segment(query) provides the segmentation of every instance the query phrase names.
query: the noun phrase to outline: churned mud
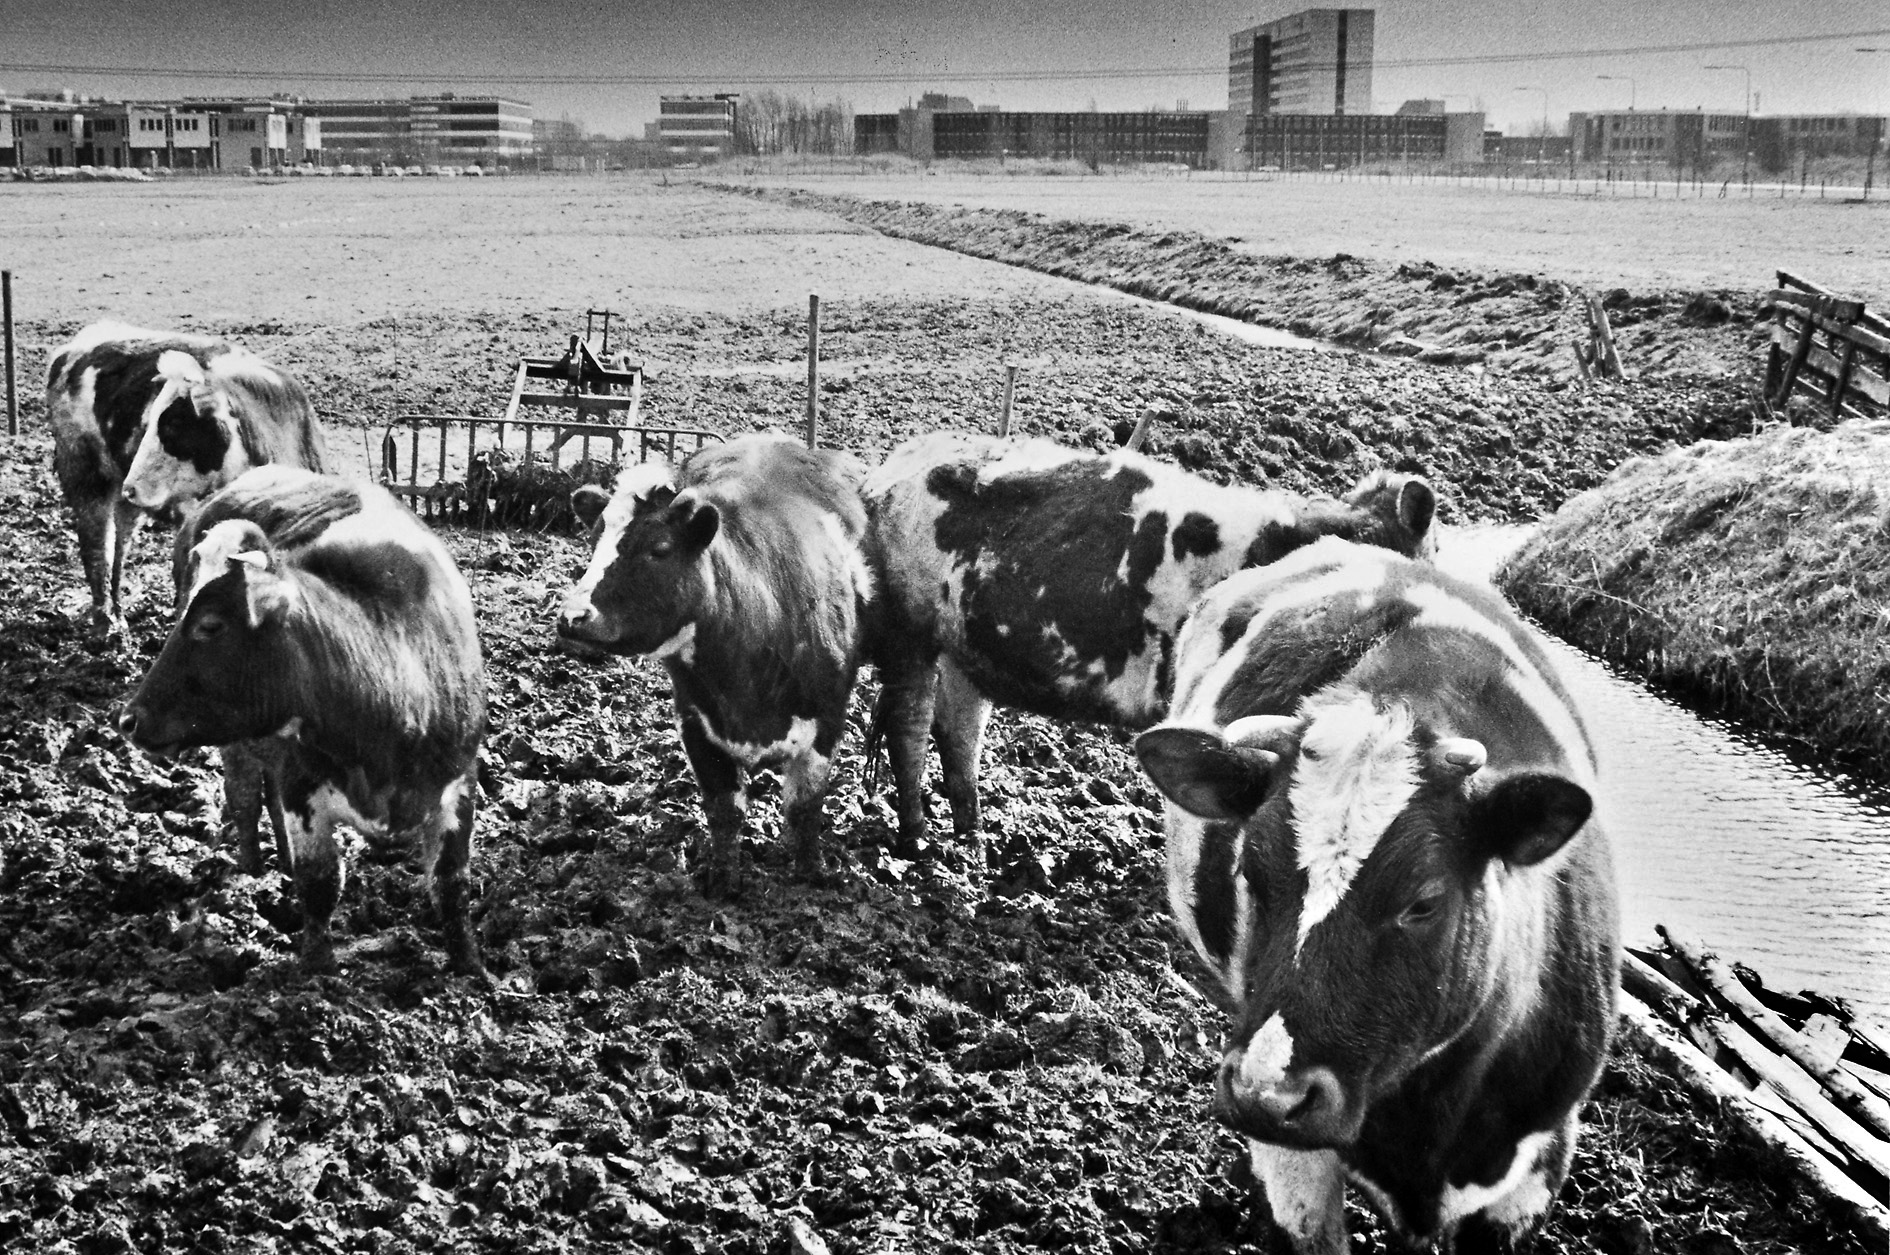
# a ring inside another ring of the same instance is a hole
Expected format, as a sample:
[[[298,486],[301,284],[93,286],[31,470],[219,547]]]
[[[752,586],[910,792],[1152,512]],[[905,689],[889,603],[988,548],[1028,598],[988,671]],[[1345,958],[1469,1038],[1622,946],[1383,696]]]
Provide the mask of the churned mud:
[[[162,532],[138,550],[127,648],[89,643],[75,546],[52,480],[41,406],[28,395],[26,435],[0,449],[0,898],[0,1246],[40,1251],[1026,1251],[1264,1251],[1262,1216],[1238,1143],[1205,1116],[1222,1016],[1198,994],[1161,902],[1159,807],[1120,734],[999,713],[985,755],[990,867],[978,871],[948,842],[925,864],[889,859],[889,782],[860,757],[867,676],[829,800],[831,880],[796,883],[779,851],[776,796],[765,788],[750,820],[751,892],[737,903],[698,896],[687,863],[701,819],[658,667],[586,664],[551,648],[549,624],[582,550],[569,536],[443,529],[478,601],[494,716],[482,764],[474,918],[496,989],[449,978],[407,851],[355,840],[337,927],[341,975],[306,979],[293,963],[297,908],[281,875],[242,876],[220,835],[217,774],[204,753],[159,766],[122,743],[112,714],[157,650],[171,611]],[[1452,519],[1536,517],[1633,455],[1739,426],[1743,417],[1711,387],[1637,382],[1586,392],[1376,357],[1253,350],[1189,323],[1078,294],[1009,287],[978,299],[923,291],[928,252],[795,212],[791,227],[865,259],[847,284],[909,276],[899,295],[839,295],[823,308],[822,438],[871,458],[917,431],[995,423],[1005,361],[1019,362],[1018,428],[1097,448],[1117,443],[1145,408],[1163,408],[1150,449],[1214,477],[1336,492],[1378,464],[1431,475]],[[1621,1053],[1589,1106],[1578,1163],[1537,1249],[1550,1252],[1853,1252],[1812,1198],[1675,1084]],[[574,315],[523,300],[387,310],[388,291],[328,283],[311,305],[256,317],[257,291],[200,266],[188,278],[244,312],[190,323],[233,336],[305,377],[343,465],[368,468],[385,422],[408,410],[496,415],[517,357],[561,348]],[[616,335],[652,366],[645,417],[721,431],[800,430],[805,304],[777,299],[740,307],[633,301]],[[106,281],[22,325],[28,379],[113,286],[147,293],[114,311],[150,323],[183,299],[128,257],[104,257]],[[320,248],[360,250],[434,293],[452,278],[420,230],[393,250],[336,228]],[[691,252],[689,284],[754,282],[732,197],[712,266]],[[667,255],[649,246],[606,278],[658,290]],[[1356,1211],[1355,1249],[1384,1250],[1375,1222]],[[463,260],[473,292],[492,256],[489,242]],[[639,228],[683,240],[695,219]],[[519,249],[563,247],[552,228]]]

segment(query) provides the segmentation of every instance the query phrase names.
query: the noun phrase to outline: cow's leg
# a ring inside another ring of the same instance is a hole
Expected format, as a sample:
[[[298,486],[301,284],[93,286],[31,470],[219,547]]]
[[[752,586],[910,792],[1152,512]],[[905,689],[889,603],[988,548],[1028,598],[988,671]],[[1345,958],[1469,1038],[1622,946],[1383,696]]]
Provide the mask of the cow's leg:
[[[947,660],[940,663],[933,727],[938,738],[946,790],[953,816],[954,833],[974,860],[982,860],[982,824],[978,783],[981,740],[992,707],[957,667]]]
[[[704,892],[712,896],[732,896],[740,892],[742,879],[740,833],[747,805],[745,773],[740,763],[710,739],[697,713],[692,710],[679,711],[682,739],[700,791],[707,824],[707,839],[697,871],[698,881]]]
[[[110,609],[112,630],[122,633],[125,627],[125,615],[123,601],[123,569],[144,516],[138,508],[118,495],[113,498],[110,571]]]
[[[422,874],[430,874],[433,894],[443,924],[449,966],[453,972],[483,980],[487,976],[470,920],[470,882],[469,869],[476,810],[476,779],[471,772],[448,785],[442,794],[439,809],[427,819],[423,835]]]
[[[1275,1225],[1288,1237],[1296,1255],[1344,1255],[1349,1250],[1343,1210],[1344,1176],[1337,1154],[1331,1151],[1298,1151],[1250,1140],[1250,1156],[1254,1174],[1264,1188]]]
[[[264,865],[260,847],[260,821],[266,792],[272,791],[263,760],[240,742],[220,746],[223,774],[225,806],[224,819],[234,831],[239,853],[239,868],[248,874],[257,875],[263,873]],[[272,798],[272,816],[276,823],[278,846],[282,845],[281,811],[279,798]],[[288,870],[289,860],[283,859],[283,869]]]
[[[788,760],[783,775],[783,805],[785,822],[797,874],[806,879],[819,881],[825,870],[822,839],[825,824],[824,803],[832,768],[831,758],[816,747],[810,747]],[[821,741],[831,749],[831,739],[823,737]]]
[[[876,720],[886,739],[895,785],[899,829],[897,851],[901,857],[914,858],[928,832],[924,793],[925,760],[936,701],[937,661],[936,654],[912,653],[883,662],[880,669],[881,691]]]
[[[345,872],[333,834],[335,811],[325,796],[329,786],[311,787],[299,781],[286,788],[284,814],[289,835],[293,877],[304,916],[302,958],[305,970],[313,974],[333,971],[336,966],[329,924],[344,884]]]
[[[94,631],[111,628],[116,612],[116,589],[110,582],[112,552],[115,548],[115,504],[119,497],[119,484],[112,471],[111,460],[95,430],[83,435],[72,435],[74,416],[60,408],[51,415],[55,439],[54,466],[64,496],[73,513],[81,562],[91,599],[89,626]]]

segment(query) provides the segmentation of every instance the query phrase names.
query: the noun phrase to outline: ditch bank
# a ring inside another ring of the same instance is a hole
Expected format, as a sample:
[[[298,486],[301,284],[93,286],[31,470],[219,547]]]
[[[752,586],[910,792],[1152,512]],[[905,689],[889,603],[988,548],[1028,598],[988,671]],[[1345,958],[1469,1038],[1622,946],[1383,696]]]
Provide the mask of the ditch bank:
[[[1829,432],[1782,428],[1745,440],[1706,443],[1625,464],[1602,484],[1571,499],[1498,573],[1498,583],[1519,606],[1563,638],[1684,697],[1695,706],[1730,717],[1865,779],[1890,781],[1890,628],[1882,609],[1890,597],[1890,501],[1882,490],[1890,467],[1890,421],[1846,423]]]
[[[1580,292],[1564,282],[1529,273],[1481,273],[1418,261],[1391,262],[1338,253],[1326,258],[1253,255],[1237,240],[1166,228],[1052,218],[1038,213],[859,199],[800,190],[716,184],[721,190],[828,213],[885,234],[1327,341],[1438,365],[1481,364],[1492,370],[1570,380],[1577,372],[1571,347],[1588,339]],[[1601,294],[1629,378],[1707,382],[1730,388],[1749,373],[1765,334],[1759,322],[1760,293],[1729,290],[1632,292],[1620,287]]]

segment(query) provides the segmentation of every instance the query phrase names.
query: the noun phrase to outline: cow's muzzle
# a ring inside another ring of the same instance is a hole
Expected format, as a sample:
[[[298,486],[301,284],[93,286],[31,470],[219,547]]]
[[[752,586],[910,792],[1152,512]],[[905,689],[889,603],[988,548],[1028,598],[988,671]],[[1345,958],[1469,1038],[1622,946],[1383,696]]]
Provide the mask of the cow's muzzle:
[[[1273,1082],[1259,1087],[1240,1083],[1237,1063],[1224,1063],[1218,1074],[1213,1112],[1216,1119],[1249,1138],[1304,1149],[1343,1147],[1356,1138],[1358,1122],[1348,1103],[1345,1087],[1333,1071],[1321,1065],[1290,1069]]]
[[[608,643],[611,638],[603,618],[586,593],[573,593],[564,601],[557,623],[557,631],[560,636],[574,641],[595,645]]]
[[[159,760],[170,760],[180,747],[179,743],[161,739],[156,718],[134,702],[122,708],[117,719],[117,729],[130,743]]]

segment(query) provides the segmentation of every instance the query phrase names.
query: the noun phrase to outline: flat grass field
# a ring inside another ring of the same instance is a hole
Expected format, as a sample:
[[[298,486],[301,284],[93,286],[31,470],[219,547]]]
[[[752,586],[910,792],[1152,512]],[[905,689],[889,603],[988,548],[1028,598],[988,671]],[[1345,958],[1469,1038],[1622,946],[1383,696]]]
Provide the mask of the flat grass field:
[[[411,310],[504,312],[662,305],[722,312],[804,306],[809,291],[829,299],[1068,293],[1078,286],[882,238],[826,216],[746,203],[676,180],[641,175],[587,178],[195,180],[145,185],[0,183],[0,261],[15,272],[17,318],[87,319],[107,315],[164,325],[188,317],[202,324],[263,319],[350,322]],[[1255,253],[1407,260],[1487,271],[1519,270],[1586,284],[1635,289],[1768,288],[1778,267],[1877,303],[1890,302],[1890,198],[1865,204],[1787,198],[1661,200],[1546,194],[1481,186],[1192,177],[744,176],[729,166],[704,178],[807,187],[828,193],[1011,209],[1061,217],[1129,222],[1238,238]]]
[[[1385,261],[1430,261],[1448,268],[1535,273],[1584,285],[1633,289],[1769,288],[1778,268],[1880,304],[1890,301],[1890,194],[1879,191],[1869,203],[1797,195],[1717,193],[1673,199],[1673,183],[1607,192],[1538,191],[1493,180],[1468,183],[1213,174],[1158,176],[897,175],[758,176],[756,181],[861,197],[1035,212],[1054,218],[1129,222],[1241,239],[1244,249],[1263,255],[1329,256],[1339,252]],[[1548,188],[1573,186],[1550,179]]]

